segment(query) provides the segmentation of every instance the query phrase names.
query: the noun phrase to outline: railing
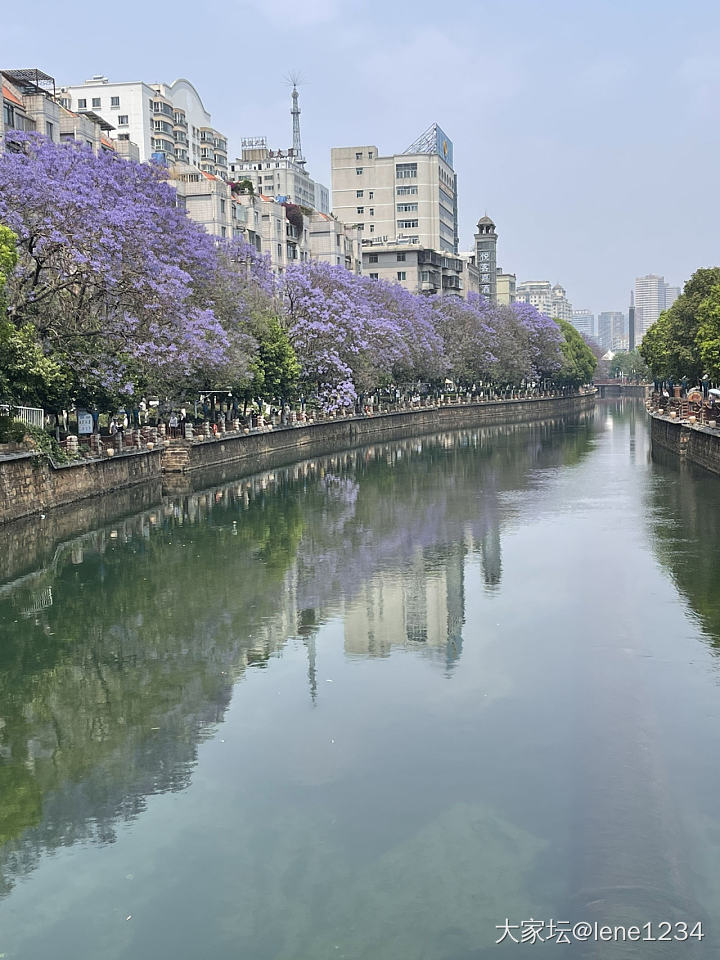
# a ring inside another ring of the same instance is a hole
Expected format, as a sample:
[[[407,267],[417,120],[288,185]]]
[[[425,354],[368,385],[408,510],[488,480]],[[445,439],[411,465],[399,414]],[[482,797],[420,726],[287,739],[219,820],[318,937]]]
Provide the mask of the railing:
[[[40,408],[21,406],[12,406],[8,404],[0,404],[0,413],[7,416],[12,415],[14,420],[18,420],[30,426],[43,428],[44,424],[44,410]]]

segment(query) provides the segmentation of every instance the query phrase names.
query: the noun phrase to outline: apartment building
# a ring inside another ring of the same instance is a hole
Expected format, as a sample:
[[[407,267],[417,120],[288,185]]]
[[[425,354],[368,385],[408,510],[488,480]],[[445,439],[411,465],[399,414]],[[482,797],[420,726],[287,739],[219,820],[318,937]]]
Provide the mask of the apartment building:
[[[381,156],[375,144],[332,148],[331,155],[333,212],[341,221],[358,225],[365,244],[378,243],[413,245],[453,257],[458,253],[457,182],[453,166],[453,144],[437,124],[433,125],[402,153]]]
[[[508,306],[515,302],[516,298],[517,282],[516,275],[511,273],[505,273],[498,266],[496,276],[496,301],[498,304]]]
[[[286,199],[309,210],[325,214],[330,214],[329,189],[312,178],[305,168],[305,160],[295,155],[292,147],[286,151],[269,149],[266,137],[242,138],[241,145],[242,155],[229,165],[229,175],[234,182],[248,180],[258,194]]]
[[[65,97],[58,94],[54,78],[35,68],[18,70],[0,70],[2,82],[2,124],[0,135],[12,129],[41,133],[55,142],[72,141],[83,143],[97,153],[103,150],[114,150],[127,159],[137,159],[140,154],[135,143],[127,141],[121,150],[117,150],[118,144],[109,137],[113,126],[90,110],[78,113],[69,109]]]
[[[141,82],[110,82],[107,77],[98,74],[83,84],[63,87],[60,94],[68,108],[77,112],[91,111],[111,125],[112,139],[135,142],[139,149],[139,159],[143,162],[154,160],[167,164],[178,162],[194,165],[203,172],[228,179],[227,138],[212,126],[211,117],[194,86],[183,77],[170,84]]]
[[[529,303],[537,308],[539,312],[551,318],[563,319],[572,322],[573,318],[572,304],[568,301],[565,289],[558,283],[553,286],[549,281],[526,281],[516,286],[516,301]]]
[[[348,270],[358,275],[362,273],[362,252],[360,232],[357,228],[343,223],[327,213],[315,212],[308,219],[309,254],[311,258],[338,266],[343,266]]]
[[[362,272],[371,278],[400,284],[412,293],[430,295],[446,295],[467,296],[469,286],[467,266],[461,256],[443,253],[401,240],[394,242],[367,243],[365,239],[362,249]]]

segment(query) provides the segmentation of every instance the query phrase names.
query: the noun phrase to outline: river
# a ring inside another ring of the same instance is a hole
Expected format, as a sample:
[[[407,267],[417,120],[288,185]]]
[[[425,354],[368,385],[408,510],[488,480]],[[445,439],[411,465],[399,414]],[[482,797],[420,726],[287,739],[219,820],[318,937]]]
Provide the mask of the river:
[[[651,458],[644,406],[619,399],[575,419],[496,429],[474,429],[360,448],[166,501],[31,552],[5,569],[0,589],[0,956],[9,960],[329,960],[472,960],[514,952],[511,939],[497,945],[507,918],[518,940],[531,919],[545,924],[529,955],[719,957],[720,841],[720,544],[719,479]],[[548,936],[550,919],[560,924],[703,924],[704,940],[559,945]]]

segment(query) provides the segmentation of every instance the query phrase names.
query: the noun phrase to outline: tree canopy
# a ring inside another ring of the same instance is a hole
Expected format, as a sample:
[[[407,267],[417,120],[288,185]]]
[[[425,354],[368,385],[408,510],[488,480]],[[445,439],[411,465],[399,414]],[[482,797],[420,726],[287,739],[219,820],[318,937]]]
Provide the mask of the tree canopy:
[[[655,377],[680,379],[684,376],[696,382],[706,374],[714,378],[720,377],[720,327],[718,321],[720,314],[720,267],[698,269],[686,283],[682,294],[668,310],[664,311],[644,335],[639,351]]]
[[[557,319],[556,322],[563,336],[563,341],[560,346],[562,357],[562,364],[556,378],[561,383],[571,386],[578,386],[591,381],[597,365],[597,361],[592,351],[585,341],[582,335],[572,324],[565,320]]]

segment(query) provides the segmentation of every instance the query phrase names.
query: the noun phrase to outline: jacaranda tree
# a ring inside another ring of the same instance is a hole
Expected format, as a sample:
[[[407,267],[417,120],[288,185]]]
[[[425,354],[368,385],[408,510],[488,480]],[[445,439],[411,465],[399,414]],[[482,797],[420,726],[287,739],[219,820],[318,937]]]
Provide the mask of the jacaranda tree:
[[[32,323],[43,350],[63,356],[79,380],[95,380],[105,388],[122,388],[134,378],[152,375],[163,381],[224,361],[228,336],[213,309],[212,288],[216,267],[216,252],[212,239],[177,207],[175,191],[163,180],[162,170],[152,165],[131,163],[108,151],[97,154],[75,142],[58,144],[38,135],[13,131],[6,137],[6,151],[0,158],[0,220],[17,235],[18,262],[7,283],[6,296],[10,321],[19,328]]]

